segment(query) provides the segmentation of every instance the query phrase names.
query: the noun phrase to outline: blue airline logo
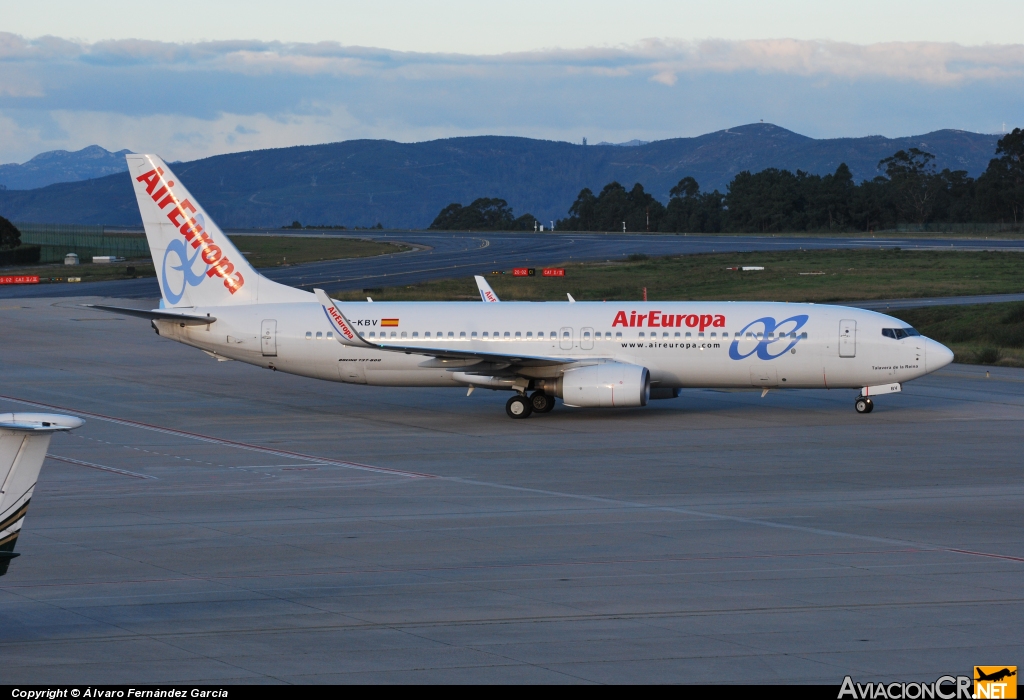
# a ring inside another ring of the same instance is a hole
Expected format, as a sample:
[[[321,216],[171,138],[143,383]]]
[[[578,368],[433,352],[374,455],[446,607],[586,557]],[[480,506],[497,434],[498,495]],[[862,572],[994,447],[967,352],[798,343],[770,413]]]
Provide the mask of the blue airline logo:
[[[772,317],[764,317],[751,322],[738,333],[729,348],[729,357],[734,360],[743,360],[755,354],[759,360],[770,360],[780,357],[796,346],[800,339],[798,331],[807,323],[809,316],[802,314],[793,316],[778,322]],[[749,330],[752,334],[752,338],[745,337]]]
[[[197,249],[193,255],[189,258],[188,247],[183,239],[173,239],[168,245],[163,259],[162,268],[163,291],[166,299],[171,305],[177,304],[182,298],[187,286],[197,286],[205,280],[209,266],[200,261],[201,268],[196,272],[193,268],[196,261],[200,256],[201,249]],[[177,264],[171,264],[170,269],[181,272],[181,284],[180,289],[176,291],[170,277],[168,275],[168,259],[173,253],[177,260]]]

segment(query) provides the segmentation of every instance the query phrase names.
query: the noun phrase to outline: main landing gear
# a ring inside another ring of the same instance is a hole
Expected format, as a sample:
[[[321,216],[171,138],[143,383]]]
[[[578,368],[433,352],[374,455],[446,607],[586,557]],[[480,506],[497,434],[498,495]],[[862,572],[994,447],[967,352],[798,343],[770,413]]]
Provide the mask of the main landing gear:
[[[516,419],[528,418],[534,412],[542,414],[550,412],[555,407],[555,399],[541,391],[536,391],[531,396],[527,397],[523,395],[516,394],[509,399],[506,405],[506,411],[509,417]]]
[[[869,398],[859,396],[855,402],[855,409],[858,413],[863,414],[870,413],[873,409],[873,401]]]
[[[548,413],[555,407],[555,399],[552,397],[541,391],[535,391],[530,397],[530,402],[534,411],[538,413]]]
[[[527,418],[533,413],[533,407],[530,400],[520,394],[515,394],[510,398],[506,404],[506,412],[510,418],[521,419]]]

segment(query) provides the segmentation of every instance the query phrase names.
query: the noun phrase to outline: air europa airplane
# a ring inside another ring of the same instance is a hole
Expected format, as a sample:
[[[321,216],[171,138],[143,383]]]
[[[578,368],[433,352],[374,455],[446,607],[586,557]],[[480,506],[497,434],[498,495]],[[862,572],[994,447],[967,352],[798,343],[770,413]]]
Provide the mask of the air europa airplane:
[[[126,156],[162,292],[161,309],[143,311],[104,306],[98,308],[149,318],[157,334],[200,349],[218,360],[236,360],[279,371],[345,383],[411,387],[489,388],[512,392],[505,409],[512,419],[550,411],[558,399],[570,407],[633,407],[676,396],[688,387],[787,389],[856,389],[855,410],[870,413],[874,395],[901,392],[901,384],[950,364],[953,353],[894,318],[860,309],[808,304],[727,302],[576,303],[570,298],[562,303],[336,302],[319,288],[312,293],[281,285],[258,274],[161,159],[153,155]],[[485,301],[500,301],[484,282],[480,294]]]

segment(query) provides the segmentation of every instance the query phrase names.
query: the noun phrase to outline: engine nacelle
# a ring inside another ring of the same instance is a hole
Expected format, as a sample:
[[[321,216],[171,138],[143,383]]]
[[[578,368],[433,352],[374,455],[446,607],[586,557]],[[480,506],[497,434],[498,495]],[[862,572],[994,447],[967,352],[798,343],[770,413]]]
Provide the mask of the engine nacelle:
[[[557,383],[557,396],[563,399],[566,405],[576,407],[633,407],[646,405],[650,396],[650,374],[647,368],[630,364],[613,362],[566,370]]]

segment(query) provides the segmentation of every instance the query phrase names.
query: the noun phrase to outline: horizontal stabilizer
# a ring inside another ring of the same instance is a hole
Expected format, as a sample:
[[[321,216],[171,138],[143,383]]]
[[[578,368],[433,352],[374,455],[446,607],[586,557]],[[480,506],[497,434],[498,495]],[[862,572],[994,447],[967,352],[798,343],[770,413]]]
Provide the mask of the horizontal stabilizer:
[[[85,423],[82,419],[72,416],[32,413],[2,413],[0,417],[0,575],[4,575],[11,559],[17,556],[14,550],[53,432],[75,429]]]
[[[183,323],[187,325],[203,325],[210,324],[216,321],[216,317],[192,315],[163,310],[145,310],[104,305],[84,304],[82,306],[109,312],[116,313],[154,320],[168,320]]]

